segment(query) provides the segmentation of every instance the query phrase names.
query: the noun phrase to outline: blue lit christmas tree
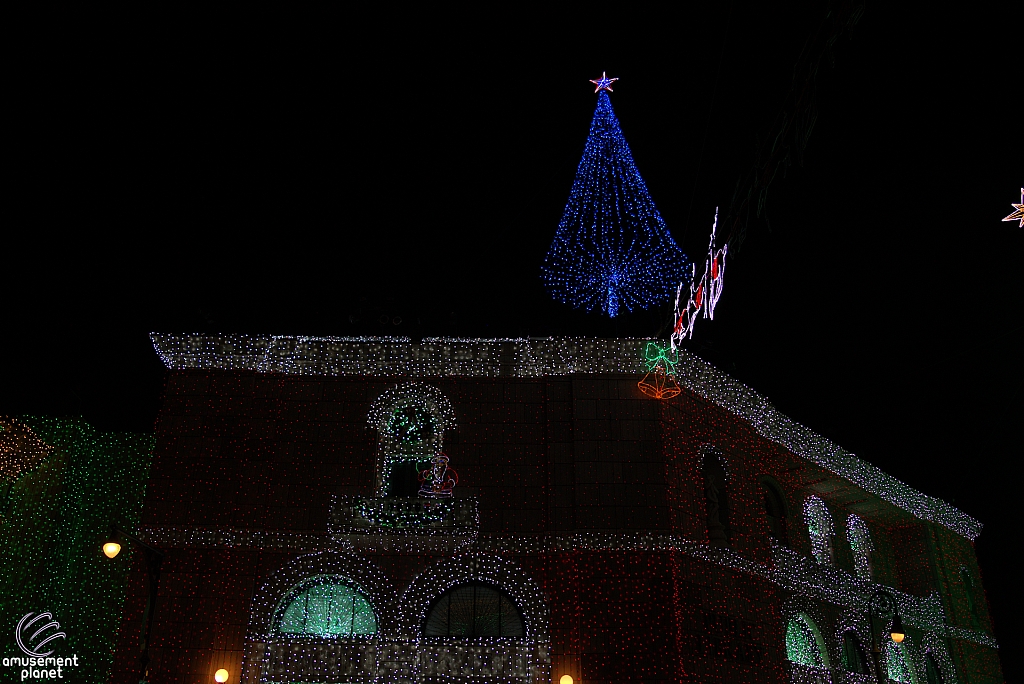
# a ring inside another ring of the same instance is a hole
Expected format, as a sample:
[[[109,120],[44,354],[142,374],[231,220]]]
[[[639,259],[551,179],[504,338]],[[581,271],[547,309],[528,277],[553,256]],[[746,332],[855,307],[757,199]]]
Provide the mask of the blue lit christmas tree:
[[[608,94],[615,79],[604,77],[591,82],[597,84],[598,100],[584,152],[559,226],[542,268],[545,285],[554,298],[572,306],[590,311],[601,311],[614,318],[622,310],[642,309],[669,300],[675,293],[679,283],[690,276],[690,263],[669,233],[638,171],[614,113]]]

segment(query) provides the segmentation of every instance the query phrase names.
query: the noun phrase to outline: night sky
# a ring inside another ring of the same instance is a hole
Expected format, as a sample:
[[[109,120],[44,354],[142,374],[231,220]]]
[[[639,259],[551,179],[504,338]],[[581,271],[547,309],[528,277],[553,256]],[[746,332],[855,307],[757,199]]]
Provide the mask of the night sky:
[[[570,18],[519,7],[487,13],[343,15],[123,18],[52,16],[24,26],[25,49],[8,63],[9,175],[3,248],[4,333],[0,338],[0,415],[81,416],[102,430],[152,432],[165,374],[147,338],[149,331],[411,336],[650,336],[668,324],[667,307],[609,320],[552,302],[540,282],[540,267],[568,196],[595,106],[592,77],[617,76],[612,102],[643,179],[674,237],[691,257],[701,260],[716,205],[725,208],[788,97],[801,48],[824,18],[824,4],[762,4],[753,10],[722,4],[698,14],[632,13],[613,3],[591,3]],[[1015,623],[1020,613],[1020,474],[1024,401],[1024,229],[1004,221],[1024,182],[1020,31],[1023,15],[965,7],[916,14],[870,5],[851,35],[839,38],[815,78],[817,118],[805,152],[772,182],[763,216],[750,215],[747,240],[731,258],[715,321],[700,323],[688,348],[769,398],[781,411],[927,494],[945,499],[986,524],[977,545],[1008,680],[1024,678],[1007,654],[1024,651]]]

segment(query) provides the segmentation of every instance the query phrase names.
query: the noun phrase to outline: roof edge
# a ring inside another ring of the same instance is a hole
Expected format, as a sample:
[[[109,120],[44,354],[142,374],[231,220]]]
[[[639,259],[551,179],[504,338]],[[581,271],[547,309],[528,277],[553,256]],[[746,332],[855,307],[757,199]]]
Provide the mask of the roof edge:
[[[156,352],[168,369],[222,369],[315,376],[418,376],[539,377],[556,375],[622,373],[641,374],[646,371],[642,346],[651,338],[502,338],[488,339],[427,337],[417,344],[407,337],[325,337],[228,334],[150,334]],[[690,391],[748,421],[761,436],[826,469],[919,518],[940,524],[974,542],[984,525],[946,502],[922,493],[784,415],[758,393],[693,354],[683,351],[676,367],[677,380]]]

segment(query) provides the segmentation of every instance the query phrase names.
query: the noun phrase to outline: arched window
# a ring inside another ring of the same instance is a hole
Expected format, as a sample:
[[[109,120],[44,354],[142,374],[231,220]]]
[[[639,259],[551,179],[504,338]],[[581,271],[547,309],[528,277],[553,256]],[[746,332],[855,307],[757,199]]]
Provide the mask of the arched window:
[[[283,600],[278,614],[276,630],[281,635],[302,635],[332,638],[374,634],[378,631],[376,615],[367,598],[344,577],[326,575],[312,578],[294,588]]]
[[[787,657],[790,661],[804,666],[821,668],[826,667],[824,652],[824,646],[812,619],[802,612],[788,621],[786,632],[786,641]]]
[[[787,545],[786,510],[783,496],[775,484],[765,478],[760,481],[764,497],[765,512],[771,537],[782,545]]]
[[[886,640],[886,668],[888,679],[894,682],[898,682],[902,684],[913,684],[915,680],[906,652],[909,647],[907,641],[898,644],[890,640]]]
[[[728,547],[731,536],[730,522],[730,509],[725,465],[720,455],[714,449],[708,449],[703,456],[703,473],[705,481],[705,490],[708,534],[709,544],[714,547]]]
[[[494,587],[481,583],[471,583],[454,587],[443,595],[429,610],[424,628],[424,637],[525,637],[524,624],[519,610],[508,595]]]
[[[932,653],[930,651],[925,654],[926,678],[927,684],[943,684],[944,681],[937,663]]]
[[[859,640],[854,630],[848,630],[843,634],[842,649],[842,663],[845,670],[851,672],[859,674],[869,674],[865,656]]]
[[[974,596],[974,585],[972,577],[967,568],[962,566],[960,569],[960,577],[963,590],[967,605],[969,618],[973,626],[978,627],[978,620]]]
[[[442,498],[450,497],[458,478],[443,451],[444,431],[455,427],[455,414],[448,399],[435,388],[424,383],[410,382],[397,385],[381,394],[372,404],[368,417],[369,424],[380,432],[380,458],[378,465],[377,496],[409,498],[415,497]]]
[[[440,447],[434,417],[424,407],[413,404],[404,404],[394,408],[386,427],[390,443],[385,458],[384,473],[386,496],[399,497],[416,497],[420,488],[420,473],[430,467],[431,460],[435,453],[435,444]]]
[[[812,554],[817,561],[822,564],[832,564],[833,544],[832,540],[833,530],[832,519],[823,501],[815,496],[811,496],[806,499],[804,509],[804,515],[810,537]]]
[[[847,534],[853,556],[855,572],[860,579],[868,580],[872,579],[873,571],[871,555],[874,549],[870,534],[866,524],[859,516],[851,514],[848,518],[847,525]]]

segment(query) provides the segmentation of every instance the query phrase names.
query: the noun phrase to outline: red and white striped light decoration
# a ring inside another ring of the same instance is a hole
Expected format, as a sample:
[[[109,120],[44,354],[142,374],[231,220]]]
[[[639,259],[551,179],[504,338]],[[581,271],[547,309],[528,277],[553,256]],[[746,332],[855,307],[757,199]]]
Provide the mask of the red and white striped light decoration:
[[[684,302],[683,297],[686,281],[681,282],[678,288],[675,303],[675,322],[670,341],[673,350],[686,339],[691,339],[698,315],[702,313],[704,317],[713,320],[715,307],[722,293],[726,257],[728,244],[719,249],[715,249],[718,209],[716,208],[715,219],[712,228],[704,274],[698,281],[695,276],[695,267],[689,283],[689,297]]]

